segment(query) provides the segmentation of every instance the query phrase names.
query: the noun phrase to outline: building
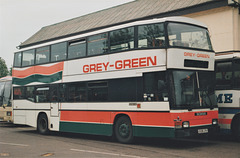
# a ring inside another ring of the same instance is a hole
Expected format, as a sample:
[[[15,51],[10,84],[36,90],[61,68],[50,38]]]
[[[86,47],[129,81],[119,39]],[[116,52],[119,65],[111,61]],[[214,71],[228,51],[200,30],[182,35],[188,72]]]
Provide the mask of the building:
[[[215,52],[240,52],[240,16],[239,1],[229,0],[184,0],[184,2],[179,0],[135,0],[135,1],[118,6],[82,16],[52,25],[44,27],[20,45],[19,48],[22,48],[38,44],[45,42],[72,36],[97,29],[116,25],[138,20],[158,18],[169,16],[184,16],[194,18],[206,24],[209,28],[212,41]]]

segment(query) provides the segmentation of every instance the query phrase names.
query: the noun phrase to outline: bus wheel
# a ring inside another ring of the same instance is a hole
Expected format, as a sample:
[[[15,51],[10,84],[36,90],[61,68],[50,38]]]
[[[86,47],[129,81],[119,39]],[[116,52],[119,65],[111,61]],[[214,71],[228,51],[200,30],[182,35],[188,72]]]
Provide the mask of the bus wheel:
[[[48,120],[46,114],[40,114],[37,121],[37,131],[41,134],[48,134],[49,131],[48,126]]]
[[[133,140],[133,134],[132,125],[130,119],[126,116],[122,116],[117,119],[114,129],[115,135],[115,136],[118,141],[122,143],[131,143]]]
[[[232,129],[234,138],[236,138],[236,140],[240,142],[240,116],[239,116],[234,120],[233,124],[233,128]]]

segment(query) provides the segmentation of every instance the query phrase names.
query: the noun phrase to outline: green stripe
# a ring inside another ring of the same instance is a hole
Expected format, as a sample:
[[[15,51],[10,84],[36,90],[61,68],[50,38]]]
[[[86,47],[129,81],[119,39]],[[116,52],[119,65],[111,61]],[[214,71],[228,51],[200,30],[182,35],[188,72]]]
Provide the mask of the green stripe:
[[[13,84],[20,85],[24,85],[34,82],[49,83],[51,83],[62,79],[62,71],[59,72],[51,75],[44,75],[36,74],[29,76],[25,78],[17,78],[13,77],[12,82]]]
[[[60,131],[65,132],[82,133],[88,134],[101,135],[111,136],[112,134],[112,125],[108,124],[87,123],[75,122],[60,122]]]
[[[164,127],[156,127],[140,126],[133,126],[134,136],[143,137],[169,137],[167,138],[171,137],[175,137],[175,130],[174,128]]]
[[[87,134],[102,135],[111,136],[113,131],[113,126],[109,124],[86,123],[76,122],[60,122],[60,131],[65,132],[82,133]],[[155,127],[137,126],[133,126],[133,134],[134,136],[143,137],[175,137],[175,130],[174,128],[162,127]]]

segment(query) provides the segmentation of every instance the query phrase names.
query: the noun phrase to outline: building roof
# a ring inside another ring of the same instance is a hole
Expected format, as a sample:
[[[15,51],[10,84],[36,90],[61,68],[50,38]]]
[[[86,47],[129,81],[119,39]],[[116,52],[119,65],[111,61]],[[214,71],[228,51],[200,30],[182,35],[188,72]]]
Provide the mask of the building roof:
[[[172,15],[181,15],[185,14],[180,12],[193,7],[206,5],[206,6],[210,3],[222,0],[183,0],[185,1],[177,0],[135,0],[135,1],[114,7],[82,16],[72,19],[55,24],[43,27],[36,33],[28,39],[22,43],[19,47],[22,48],[48,41],[71,36],[90,31],[97,29],[133,21],[136,20],[140,20],[149,18],[169,16]]]

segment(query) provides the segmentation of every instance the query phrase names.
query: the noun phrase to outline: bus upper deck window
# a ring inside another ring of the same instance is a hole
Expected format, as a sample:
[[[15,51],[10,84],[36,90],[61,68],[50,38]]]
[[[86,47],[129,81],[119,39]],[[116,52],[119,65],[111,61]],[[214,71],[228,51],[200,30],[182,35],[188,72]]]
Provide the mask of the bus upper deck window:
[[[148,25],[143,25],[138,27],[138,48],[149,48],[164,47],[165,45],[164,29],[164,25],[162,24],[152,24]]]

